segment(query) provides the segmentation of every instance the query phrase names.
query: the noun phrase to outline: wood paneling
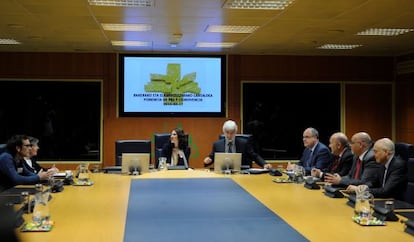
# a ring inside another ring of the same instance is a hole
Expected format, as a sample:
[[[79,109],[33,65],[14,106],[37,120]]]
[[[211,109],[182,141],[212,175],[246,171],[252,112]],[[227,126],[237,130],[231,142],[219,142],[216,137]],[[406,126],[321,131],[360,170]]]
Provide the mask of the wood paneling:
[[[370,134],[371,138],[375,140],[379,138],[386,137],[392,138],[392,84],[347,84],[345,88],[345,98],[346,102],[345,106],[346,128],[346,133],[349,138],[356,132],[364,131]]]
[[[103,79],[103,114],[104,120],[103,135],[103,148],[104,166],[114,164],[114,142],[118,139],[151,139],[153,134],[157,132],[168,132],[176,126],[180,126],[190,134],[193,155],[190,162],[192,167],[202,167],[202,160],[210,151],[212,142],[216,140],[221,131],[222,124],[225,118],[120,118],[116,117],[117,103],[117,55],[112,53],[0,53],[0,78],[46,78],[57,79],[61,78],[76,79]],[[256,81],[293,81],[373,81],[380,82],[392,81],[393,75],[393,59],[384,57],[322,57],[302,56],[230,55],[228,59],[228,118],[233,119],[240,124],[241,114],[241,106],[240,89],[242,80]],[[390,135],[390,121],[386,117],[390,116],[389,109],[389,99],[384,99],[387,103],[381,106],[388,107],[383,111],[367,108],[373,105],[379,105],[374,100],[381,101],[375,98],[378,93],[384,94],[385,90],[380,89],[379,92],[372,92],[367,86],[365,115],[373,118],[366,121],[372,125],[369,131],[376,135]],[[347,127],[352,131],[360,128],[352,119],[363,111],[352,101],[347,107]],[[310,105],[320,105],[314,104],[309,99]],[[348,111],[355,110],[354,114]],[[382,131],[377,132],[377,128]]]

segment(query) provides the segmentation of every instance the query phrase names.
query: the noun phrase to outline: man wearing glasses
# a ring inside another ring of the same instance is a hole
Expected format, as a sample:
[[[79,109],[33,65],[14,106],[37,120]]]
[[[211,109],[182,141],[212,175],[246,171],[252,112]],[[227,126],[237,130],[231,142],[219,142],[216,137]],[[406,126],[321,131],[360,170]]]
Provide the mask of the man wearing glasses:
[[[54,171],[41,171],[37,174],[31,172],[24,168],[20,166],[21,159],[26,156],[29,156],[32,145],[31,145],[28,137],[24,135],[15,135],[8,141],[7,145],[6,152],[0,154],[0,192],[7,189],[11,188],[17,185],[30,185],[38,183],[43,180],[47,180],[53,175]]]
[[[310,127],[305,129],[303,133],[303,143],[305,148],[302,155],[300,160],[296,165],[303,166],[307,175],[311,175],[311,169],[318,169],[323,170],[328,167],[331,156],[329,148],[326,145],[319,141],[319,132],[314,128]]]

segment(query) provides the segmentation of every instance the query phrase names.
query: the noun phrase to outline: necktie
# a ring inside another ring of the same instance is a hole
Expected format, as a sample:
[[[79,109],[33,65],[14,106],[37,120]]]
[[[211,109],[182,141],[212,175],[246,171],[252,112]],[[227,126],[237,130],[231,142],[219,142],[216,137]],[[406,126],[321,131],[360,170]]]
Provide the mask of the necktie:
[[[233,144],[234,143],[230,142],[228,144],[228,153],[233,153],[233,146],[232,148]]]
[[[309,155],[306,162],[305,167],[306,165],[307,170],[310,170],[312,165],[312,162],[313,150],[310,150]]]
[[[359,175],[361,167],[361,161],[358,157],[355,171],[354,178],[355,179],[359,179]]]
[[[333,165],[331,171],[332,173],[336,173],[338,168],[339,162],[340,157],[335,157]]]
[[[383,177],[384,175],[383,180],[382,187],[386,186],[385,185],[386,178],[387,172],[387,168],[385,168],[384,173]]]

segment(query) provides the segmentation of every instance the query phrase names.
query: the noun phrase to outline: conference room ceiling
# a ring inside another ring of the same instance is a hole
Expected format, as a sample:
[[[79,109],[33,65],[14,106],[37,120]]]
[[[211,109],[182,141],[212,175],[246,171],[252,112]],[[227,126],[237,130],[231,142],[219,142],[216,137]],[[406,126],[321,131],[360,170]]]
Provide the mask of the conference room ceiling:
[[[102,52],[199,53],[305,55],[393,56],[414,53],[414,0],[296,0],[284,10],[250,10],[225,8],[226,0],[154,0],[146,7],[130,7],[96,6],[90,5],[88,0],[69,0],[65,1],[49,0],[1,0],[0,5],[0,39],[13,39],[21,44],[0,44],[0,52]],[[228,33],[206,32],[207,28],[212,25],[259,26],[253,33]],[[399,36],[365,36],[356,34],[371,28],[407,28],[412,30]],[[148,24],[149,31],[112,31],[104,30],[102,24]],[[235,44],[228,48],[218,48],[196,47],[199,42]],[[357,48],[345,50],[318,48],[326,44],[357,45]],[[140,41],[148,44],[148,46],[119,46],[114,41]]]

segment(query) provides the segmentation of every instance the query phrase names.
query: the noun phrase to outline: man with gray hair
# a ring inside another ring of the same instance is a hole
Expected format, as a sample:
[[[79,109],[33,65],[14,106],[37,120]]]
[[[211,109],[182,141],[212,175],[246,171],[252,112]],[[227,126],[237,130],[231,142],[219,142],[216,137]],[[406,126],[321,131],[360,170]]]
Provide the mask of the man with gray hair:
[[[235,153],[242,153],[242,166],[248,167],[252,166],[253,161],[257,163],[260,166],[266,168],[271,168],[271,165],[266,163],[262,157],[253,151],[253,147],[249,144],[247,139],[236,138],[238,127],[235,121],[231,120],[224,121],[224,123],[222,128],[224,137],[224,139],[220,139],[214,142],[211,153],[204,160],[204,165],[207,166],[214,163],[214,155],[216,152]]]
[[[395,145],[389,138],[383,138],[376,141],[373,148],[373,152],[377,163],[381,165],[380,169],[378,171],[378,179],[371,184],[365,184],[357,186],[352,185],[348,186],[347,190],[354,191],[358,190],[367,189],[377,198],[388,198],[403,199],[404,193],[406,187],[407,181],[407,169],[406,162],[395,155]]]

